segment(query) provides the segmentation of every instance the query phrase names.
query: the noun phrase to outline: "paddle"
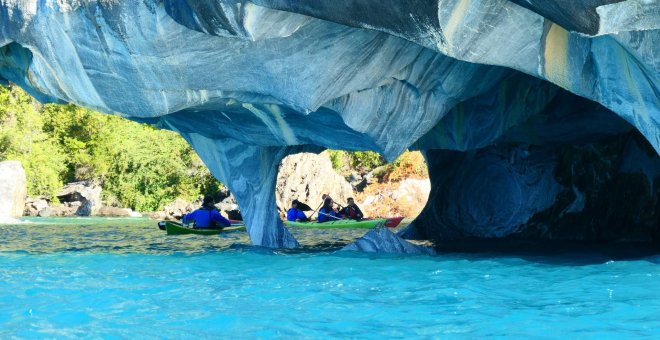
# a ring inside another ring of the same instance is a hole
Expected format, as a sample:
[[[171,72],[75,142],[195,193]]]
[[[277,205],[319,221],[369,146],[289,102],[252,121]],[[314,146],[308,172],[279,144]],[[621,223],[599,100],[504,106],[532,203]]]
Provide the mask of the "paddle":
[[[230,226],[245,226],[245,225],[244,221],[240,220],[235,220],[229,219],[228,221],[230,222]]]
[[[325,199],[328,195],[327,194],[323,194],[322,196],[322,200],[320,204],[317,207],[310,215],[308,218],[310,221],[312,217],[322,205],[323,204]]]
[[[312,217],[323,204],[326,198],[330,196],[327,194],[323,194],[322,196],[322,200],[320,204],[317,207],[310,215],[310,216],[307,218],[311,220]],[[301,205],[309,208],[310,207],[305,204],[300,202],[298,202],[298,206],[300,210],[307,211],[311,210],[312,209],[306,210],[301,208],[300,209]],[[333,204],[334,204],[340,207],[340,210],[344,208],[345,207],[338,203],[333,200]],[[341,218],[337,218],[335,219],[341,220]],[[319,213],[321,213],[320,210]],[[328,214],[323,214],[326,215]]]
[[[319,211],[319,212],[317,213],[322,214],[330,218],[332,218],[336,220],[344,220],[344,218],[341,218],[330,215]]]

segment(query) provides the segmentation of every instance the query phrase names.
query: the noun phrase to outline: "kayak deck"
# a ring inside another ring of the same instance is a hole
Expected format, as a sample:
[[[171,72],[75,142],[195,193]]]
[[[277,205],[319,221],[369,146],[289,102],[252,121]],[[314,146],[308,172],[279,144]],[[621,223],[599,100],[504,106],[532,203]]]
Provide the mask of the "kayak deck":
[[[329,229],[334,228],[367,229],[371,229],[377,226],[384,226],[387,221],[386,219],[363,220],[359,221],[346,219],[344,220],[339,220],[324,222],[303,222],[285,221],[284,223],[288,226],[300,227],[305,228],[314,228]]]
[[[194,228],[188,227],[176,222],[168,221],[159,222],[159,227],[163,224],[168,235],[196,234],[201,235],[217,235],[225,232],[234,231],[246,231],[245,226],[231,226],[220,229],[206,229]]]

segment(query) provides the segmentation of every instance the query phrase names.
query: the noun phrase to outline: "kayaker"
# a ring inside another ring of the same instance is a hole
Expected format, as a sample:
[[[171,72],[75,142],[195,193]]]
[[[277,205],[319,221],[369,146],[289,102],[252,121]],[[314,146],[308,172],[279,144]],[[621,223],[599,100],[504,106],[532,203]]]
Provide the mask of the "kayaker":
[[[341,219],[338,214],[336,210],[333,207],[333,201],[331,197],[327,196],[324,200],[323,206],[319,211],[318,218],[318,222],[323,222]]]
[[[308,219],[304,213],[303,211],[298,209],[299,204],[299,200],[293,200],[292,203],[291,207],[287,212],[287,220],[290,221],[299,221],[303,222],[308,221]]]
[[[214,206],[215,203],[213,197],[206,196],[203,200],[202,207],[190,213],[183,216],[182,220],[184,224],[193,223],[193,228],[197,228],[201,229],[208,228],[223,228],[231,225],[230,221],[223,217]]]
[[[355,203],[354,199],[352,197],[347,199],[347,206],[343,208],[340,212],[343,218],[347,218],[359,221],[360,220],[364,217],[364,216],[360,209]]]

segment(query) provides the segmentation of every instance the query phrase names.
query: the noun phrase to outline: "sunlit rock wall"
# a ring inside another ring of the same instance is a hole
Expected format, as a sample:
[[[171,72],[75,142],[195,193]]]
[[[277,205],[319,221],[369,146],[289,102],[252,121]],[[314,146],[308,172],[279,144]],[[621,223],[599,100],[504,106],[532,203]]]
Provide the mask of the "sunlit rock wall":
[[[490,0],[384,1],[332,0],[299,1],[277,0],[233,1],[207,0],[44,1],[0,0],[0,81],[17,83],[42,101],[70,102],[180,132],[195,148],[217,178],[226,183],[236,196],[254,244],[275,247],[293,247],[298,244],[277,219],[273,192],[278,164],[285,155],[328,148],[378,151],[391,160],[408,147],[427,150],[433,185],[432,199],[411,230],[435,239],[462,237],[503,237],[518,232],[521,225],[543,225],[542,212],[554,209],[567,184],[556,176],[559,152],[568,146],[599,143],[636,129],[657,152],[660,148],[659,44],[660,2],[644,0],[612,1],[520,1]],[[469,200],[479,185],[479,168],[485,168],[484,176],[495,180],[493,195]],[[519,190],[500,200],[494,192]],[[451,184],[451,172],[464,186]],[[458,212],[445,217],[445,209]],[[491,229],[489,219],[499,224]]]

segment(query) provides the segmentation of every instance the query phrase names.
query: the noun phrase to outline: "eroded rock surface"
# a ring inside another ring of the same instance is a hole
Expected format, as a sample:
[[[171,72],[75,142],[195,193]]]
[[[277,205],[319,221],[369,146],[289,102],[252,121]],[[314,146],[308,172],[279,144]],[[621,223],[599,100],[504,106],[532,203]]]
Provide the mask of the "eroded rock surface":
[[[413,244],[399,237],[386,228],[380,227],[370,231],[350,245],[345,246],[342,250],[347,251],[356,251],[372,253],[393,253],[416,254],[421,254],[432,255],[436,253],[432,248]]]
[[[434,239],[469,237],[522,237],[524,226],[550,225],[563,214],[559,206],[589,191],[600,198],[602,185],[628,195],[656,190],[647,168],[636,170],[623,160],[630,171],[617,182],[591,181],[582,189],[574,182],[583,176],[562,158],[568,146],[598,149],[635,130],[648,141],[656,159],[660,144],[660,29],[660,1],[517,1],[496,0],[378,1],[219,0],[35,1],[0,1],[0,80],[15,82],[43,101],[69,102],[180,132],[194,147],[215,176],[230,188],[242,210],[253,244],[274,247],[297,247],[297,242],[279,221],[274,191],[278,165],[285,156],[305,151],[317,152],[325,148],[378,151],[391,161],[406,148],[425,150],[430,165],[432,190],[427,207],[410,229]],[[610,163],[592,168],[597,177],[624,171]],[[657,213],[643,214],[646,225],[659,225]],[[532,235],[551,238],[559,235],[549,230]],[[579,208],[581,200],[576,199],[569,212]],[[624,214],[642,214],[639,210],[627,209]],[[636,183],[631,193],[626,183]],[[637,174],[646,176],[646,185]]]
[[[74,213],[80,216],[90,216],[95,215],[101,205],[101,186],[90,181],[78,182],[70,183],[64,186],[57,195],[58,199],[67,208],[75,208]],[[65,215],[70,215],[65,208],[61,213]]]
[[[341,176],[333,170],[331,162],[327,156],[310,153],[300,153],[285,157],[282,162],[278,171],[278,176],[276,184],[276,202],[281,215],[285,216],[287,211],[290,207],[292,200],[296,199],[307,204],[313,209],[319,206],[322,202],[322,194],[329,194],[337,203],[345,205],[348,198],[353,196],[353,191],[350,184]]]
[[[29,216],[40,216],[47,217],[50,213],[50,202],[44,197],[38,197],[36,198],[28,198],[26,201],[24,211],[24,215]]]

